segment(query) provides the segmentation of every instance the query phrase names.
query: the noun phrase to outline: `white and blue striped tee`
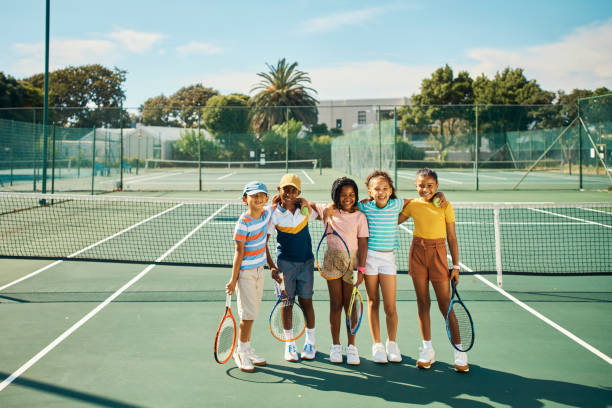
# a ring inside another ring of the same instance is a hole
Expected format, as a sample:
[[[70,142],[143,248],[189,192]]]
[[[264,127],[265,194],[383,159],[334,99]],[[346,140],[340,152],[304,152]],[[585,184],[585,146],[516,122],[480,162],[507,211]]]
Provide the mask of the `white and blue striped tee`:
[[[395,198],[388,201],[386,206],[382,208],[378,208],[375,201],[372,200],[364,204],[359,201],[358,207],[367,217],[369,233],[368,246],[368,250],[383,251],[391,251],[399,247],[398,236],[398,216],[403,207],[403,199]]]
[[[263,211],[261,217],[253,219],[245,213],[241,215],[236,224],[234,232],[234,240],[245,242],[244,255],[240,269],[241,270],[251,269],[266,265],[267,261],[266,254],[266,243],[268,227],[272,212],[272,207],[266,206]]]

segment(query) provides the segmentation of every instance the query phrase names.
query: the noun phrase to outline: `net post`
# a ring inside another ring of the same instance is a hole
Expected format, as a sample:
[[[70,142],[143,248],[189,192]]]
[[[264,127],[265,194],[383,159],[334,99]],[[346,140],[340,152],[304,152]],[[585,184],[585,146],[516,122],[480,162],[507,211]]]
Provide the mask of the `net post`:
[[[198,118],[198,132],[197,136],[198,156],[198,191],[202,192],[202,165],[201,167],[202,161],[201,139],[201,111],[199,111]]]
[[[397,129],[398,131],[397,124],[397,108],[398,107],[394,106],[393,116],[394,120],[393,142],[394,156],[393,160],[394,162],[394,181],[396,190],[400,189],[399,188],[398,182],[397,159]]]
[[[475,150],[474,161],[475,183],[475,188],[477,192],[479,189],[479,175],[478,173],[479,169],[478,165],[479,149],[479,115],[478,104],[475,107]]]
[[[582,150],[583,146],[582,145],[582,126],[579,126],[579,190],[583,190],[583,171]],[[578,116],[576,117],[580,118],[580,102],[578,99],[577,104],[578,112],[577,110]]]
[[[55,168],[56,160],[55,162],[56,152],[56,129],[55,125],[52,125],[52,151],[51,172],[51,192],[53,195],[54,191],[55,172]]]
[[[124,157],[124,152],[123,129],[123,103],[124,102],[120,101],[119,123],[120,129],[120,159],[119,157],[120,163],[120,173],[119,190],[123,192],[123,173],[124,165],[123,167]]]
[[[322,159],[319,159],[318,161],[320,173],[321,176],[322,174]]]
[[[43,140],[42,175],[42,194],[46,193],[47,169],[47,151],[48,149],[47,144],[48,130],[47,128],[48,120],[49,72],[49,40],[50,8],[50,0],[46,0],[45,38],[45,62],[44,85],[43,129]]]
[[[288,162],[289,156],[289,109],[290,108],[286,107],[285,112],[286,135],[286,139],[285,166],[285,170],[287,174],[289,170]]]
[[[93,141],[92,146],[92,169],[91,190],[91,195],[95,194],[94,193],[95,172],[96,170],[95,166],[96,146],[96,129],[94,125],[93,129],[93,133],[92,138]]]
[[[494,212],[494,224],[495,246],[495,258],[497,277],[497,284],[500,289],[503,285],[502,265],[501,242],[501,238],[499,216],[499,207],[495,205]]]

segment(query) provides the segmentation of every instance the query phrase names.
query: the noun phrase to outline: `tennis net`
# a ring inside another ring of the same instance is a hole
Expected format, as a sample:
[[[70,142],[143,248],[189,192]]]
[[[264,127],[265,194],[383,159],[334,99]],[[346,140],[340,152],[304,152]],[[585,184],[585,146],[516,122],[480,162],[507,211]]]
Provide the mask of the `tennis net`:
[[[198,266],[231,266],[234,254],[233,233],[235,223],[245,207],[241,201],[221,201],[113,196],[91,196],[14,193],[0,193],[0,258],[62,259],[67,260]],[[462,269],[466,273],[502,274],[575,275],[612,274],[612,203],[454,203]],[[396,256],[399,272],[406,272],[413,225],[411,219],[399,227],[399,249]],[[310,226],[314,248],[323,230],[321,221],[312,221]],[[276,242],[273,235],[269,247],[274,257]]]

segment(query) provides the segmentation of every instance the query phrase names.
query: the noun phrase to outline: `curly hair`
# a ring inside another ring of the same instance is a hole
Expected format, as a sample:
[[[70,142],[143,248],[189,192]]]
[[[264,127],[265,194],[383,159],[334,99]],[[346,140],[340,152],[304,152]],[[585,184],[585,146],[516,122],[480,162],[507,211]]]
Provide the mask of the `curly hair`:
[[[437,173],[433,170],[429,168],[422,168],[416,172],[416,177],[422,176],[423,177],[428,177],[433,178],[438,184],[438,178]]]
[[[390,176],[387,172],[380,170],[376,170],[367,176],[365,183],[369,191],[369,184],[372,179],[380,177],[385,179],[391,187],[392,191],[390,198],[397,198],[395,193],[395,189],[392,178]]]
[[[357,207],[357,203],[359,199],[358,196],[358,189],[357,185],[354,180],[346,177],[340,177],[335,180],[332,185],[331,190],[331,197],[335,206],[339,211],[341,208],[340,197],[341,191],[344,186],[350,186],[353,188],[355,195],[355,200],[354,207]]]

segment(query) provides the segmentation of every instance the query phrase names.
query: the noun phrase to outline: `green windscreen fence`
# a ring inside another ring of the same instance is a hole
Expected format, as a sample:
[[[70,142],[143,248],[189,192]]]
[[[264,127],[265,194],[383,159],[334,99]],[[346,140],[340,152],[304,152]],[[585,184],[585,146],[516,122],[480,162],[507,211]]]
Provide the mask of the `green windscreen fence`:
[[[395,138],[396,128],[394,120],[381,120],[377,123],[368,124],[353,130],[348,131],[343,135],[333,139],[331,147],[332,168],[336,170],[364,180],[373,170],[380,170],[387,171],[393,178],[395,170]]]
[[[45,155],[41,108],[0,109],[0,190],[20,192],[81,192],[96,193],[114,191],[240,191],[246,182],[257,178],[273,189],[285,172],[297,173],[304,184],[304,192],[316,190],[328,192],[334,179],[341,176],[354,177],[360,185],[371,171],[379,169],[389,172],[399,189],[412,189],[416,171],[424,167],[435,169],[444,190],[585,189],[605,189],[611,186],[612,138],[611,95],[581,99],[577,105],[500,106],[496,105],[393,106],[322,102],[316,107],[283,107],[256,108],[249,106],[187,107],[165,111],[136,109],[50,109]]]

